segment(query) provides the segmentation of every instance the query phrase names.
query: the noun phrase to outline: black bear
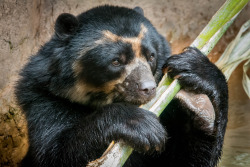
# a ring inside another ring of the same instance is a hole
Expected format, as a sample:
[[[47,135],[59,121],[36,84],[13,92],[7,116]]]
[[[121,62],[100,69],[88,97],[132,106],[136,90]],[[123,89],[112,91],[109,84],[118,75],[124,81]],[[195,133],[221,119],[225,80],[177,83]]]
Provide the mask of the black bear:
[[[210,167],[215,166],[220,158],[227,119],[227,101],[228,97],[227,84],[224,76],[218,68],[213,64],[198,50],[194,48],[188,48],[182,54],[170,56],[170,49],[167,42],[144,16],[141,8],[137,7],[133,9],[106,5],[91,9],[77,16],[65,13],[58,17],[55,24],[55,33],[49,41],[39,50],[37,54],[31,57],[28,63],[21,72],[21,78],[16,85],[16,94],[18,103],[24,112],[28,121],[29,149],[21,164],[22,166],[43,167],[63,166],[67,167],[86,166],[87,163],[100,157],[112,140],[117,141],[122,141],[131,146],[135,150],[124,166],[165,166],[174,167],[197,166]],[[185,93],[174,99],[159,118],[150,112],[137,107],[151,100],[155,95],[157,85],[163,75],[163,68],[173,78],[178,78]],[[186,97],[194,97],[201,94],[205,95],[211,101],[212,109],[197,111]]]

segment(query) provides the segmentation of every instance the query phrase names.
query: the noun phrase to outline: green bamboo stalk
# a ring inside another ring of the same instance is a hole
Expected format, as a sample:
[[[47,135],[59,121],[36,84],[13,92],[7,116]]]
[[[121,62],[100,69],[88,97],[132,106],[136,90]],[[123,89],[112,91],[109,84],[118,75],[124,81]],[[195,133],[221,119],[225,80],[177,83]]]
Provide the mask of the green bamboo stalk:
[[[216,32],[227,23],[241,11],[249,1],[250,0],[227,0],[219,10],[217,11],[208,24],[202,31],[199,35],[191,45],[196,47],[199,49],[203,48],[203,47]]]
[[[195,47],[199,49],[206,55],[210,52],[218,41],[240,12],[250,0],[227,0],[219,10],[215,14],[207,25],[195,40],[190,46]],[[153,112],[158,116],[159,116],[166,107],[171,101],[181,88],[177,80],[171,80],[165,75],[159,84],[156,92],[156,97],[146,104],[140,107]],[[114,167],[117,166],[123,166],[127,159],[129,157],[133,150],[130,146],[125,145],[119,142],[114,144],[108,152],[100,158],[88,165],[92,167],[95,166],[103,167],[110,166]]]

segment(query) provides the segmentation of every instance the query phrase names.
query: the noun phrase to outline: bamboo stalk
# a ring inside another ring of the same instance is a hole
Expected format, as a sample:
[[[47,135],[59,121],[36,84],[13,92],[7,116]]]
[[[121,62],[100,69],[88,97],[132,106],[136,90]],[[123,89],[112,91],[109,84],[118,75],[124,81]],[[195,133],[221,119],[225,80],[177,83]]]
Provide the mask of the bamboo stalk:
[[[192,47],[196,47],[202,51],[206,55],[210,52],[218,41],[240,12],[250,0],[227,0],[219,10],[215,14],[207,25],[191,45]],[[173,81],[165,75],[159,84],[157,90],[156,97],[146,104],[140,107],[153,112],[158,116],[159,116],[166,107],[178,92],[181,88],[177,80]],[[102,157],[96,160],[89,163],[87,167],[118,167],[123,166],[127,159],[129,157],[133,150],[130,146],[125,145],[124,143],[119,142],[117,143],[112,143],[109,148]]]

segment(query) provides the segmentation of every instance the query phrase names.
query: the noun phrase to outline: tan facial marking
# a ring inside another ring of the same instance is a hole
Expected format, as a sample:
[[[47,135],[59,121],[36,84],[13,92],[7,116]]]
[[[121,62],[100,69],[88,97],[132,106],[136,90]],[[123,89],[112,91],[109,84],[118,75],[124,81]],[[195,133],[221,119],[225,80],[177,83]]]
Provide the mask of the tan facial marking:
[[[101,87],[97,87],[87,84],[86,84],[79,80],[77,80],[74,86],[68,90],[66,91],[65,96],[70,98],[71,100],[71,101],[80,103],[84,104],[89,102],[90,98],[91,97],[87,94],[90,92],[91,93],[95,93],[102,92],[108,94],[106,101],[105,99],[105,104],[113,103],[112,102],[112,101],[114,94],[110,93],[114,88],[114,84],[117,84],[113,81],[112,81],[108,83]],[[98,102],[103,103],[102,101],[98,101],[98,98],[97,100]]]
[[[89,93],[87,92],[95,93],[102,92],[108,95],[107,100],[106,98],[105,104],[109,104],[113,102],[113,98],[115,95],[115,94],[111,92],[116,88],[117,85],[123,83],[127,76],[129,76],[133,70],[139,66],[140,64],[144,66],[149,69],[150,69],[150,67],[148,63],[143,59],[140,57],[136,57],[130,64],[126,66],[125,71],[118,79],[109,81],[102,86],[100,87],[96,87],[92,85],[86,83],[78,78],[74,86],[67,91],[65,96],[70,98],[72,101],[77,102],[84,104],[89,102],[90,98],[90,96],[86,95]],[[79,65],[81,64],[76,64],[75,67],[75,72],[81,72],[78,70],[83,70],[83,67]],[[102,103],[101,100],[99,105],[104,105],[104,103]]]
[[[107,30],[103,31],[103,34],[105,38],[110,40],[114,42],[123,41],[121,42],[130,43],[132,46],[132,48],[134,52],[136,57],[140,57],[141,55],[141,42],[144,36],[147,31],[147,29],[142,23],[141,25],[141,30],[138,36],[136,37],[127,37],[119,36]]]
[[[86,103],[90,100],[90,96],[87,96],[88,92],[103,92],[110,95],[107,98],[106,104],[112,103],[113,98],[114,94],[111,93],[115,88],[117,84],[123,83],[127,76],[137,67],[138,67],[139,62],[141,62],[149,68],[150,68],[149,64],[146,61],[145,57],[141,56],[142,55],[141,50],[141,43],[144,36],[147,31],[148,31],[146,27],[142,24],[141,25],[141,29],[139,35],[136,37],[125,37],[119,36],[107,30],[103,31],[102,30],[103,37],[97,40],[91,45],[87,47],[84,48],[79,54],[79,59],[86,54],[89,50],[93,49],[99,45],[102,45],[106,43],[111,41],[113,42],[117,42],[119,41],[131,44],[133,51],[135,54],[135,59],[127,66],[126,67],[125,71],[119,79],[113,80],[100,87],[96,87],[85,83],[82,81],[78,79],[77,80],[74,86],[65,93],[65,96],[69,97],[72,101],[82,103],[82,104]],[[75,77],[77,77],[84,69],[81,64],[77,59],[73,64],[72,66],[74,73]]]
[[[80,56],[78,57],[79,59],[89,51],[93,49],[99,45],[105,44],[106,42],[112,40],[110,41],[116,42],[120,41],[128,43],[130,43],[134,52],[136,57],[140,57],[141,55],[141,42],[146,32],[148,31],[146,27],[142,24],[141,25],[141,30],[138,36],[136,37],[125,37],[119,36],[107,30],[102,31],[102,33],[104,36],[104,38],[101,38],[95,41],[92,45],[85,47],[84,48],[79,54]],[[79,62],[80,61],[75,61],[72,66],[73,69],[75,73],[75,77],[76,76],[83,70],[83,68]]]

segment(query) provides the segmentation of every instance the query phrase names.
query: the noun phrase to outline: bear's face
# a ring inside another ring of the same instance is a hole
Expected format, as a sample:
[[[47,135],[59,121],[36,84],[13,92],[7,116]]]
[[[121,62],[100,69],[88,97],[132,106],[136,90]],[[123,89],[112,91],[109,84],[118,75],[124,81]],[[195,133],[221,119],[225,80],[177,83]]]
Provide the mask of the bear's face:
[[[157,83],[162,74],[161,70],[162,64],[171,51],[163,51],[163,45],[167,45],[166,41],[159,35],[147,19],[142,15],[141,11],[124,8],[112,7],[108,10],[106,5],[105,11],[93,9],[76,17],[69,14],[62,14],[57,20],[55,29],[58,38],[67,42],[66,47],[74,59],[71,66],[74,78],[74,85],[67,89],[65,96],[72,101],[84,104],[90,104],[96,106],[108,104],[115,102],[128,102],[134,104],[143,104],[149,101],[155,96]],[[164,49],[170,49],[168,47]]]

